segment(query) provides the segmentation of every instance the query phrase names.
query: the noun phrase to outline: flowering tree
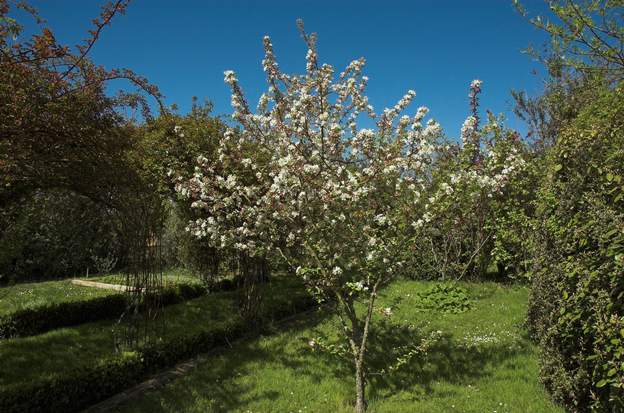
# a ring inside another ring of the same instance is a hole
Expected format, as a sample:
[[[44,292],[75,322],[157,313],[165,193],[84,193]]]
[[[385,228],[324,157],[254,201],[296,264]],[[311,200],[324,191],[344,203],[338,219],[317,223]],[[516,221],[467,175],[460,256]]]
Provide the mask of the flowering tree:
[[[189,231],[220,249],[233,249],[254,258],[279,257],[288,262],[318,300],[329,303],[339,317],[355,371],[357,412],[365,412],[366,360],[367,341],[378,292],[405,267],[410,245],[423,224],[432,220],[430,210],[437,199],[421,196],[430,184],[430,170],[441,128],[433,119],[422,124],[429,109],[421,107],[411,116],[401,115],[416,95],[411,89],[391,108],[375,113],[365,94],[368,78],[362,74],[364,59],[355,60],[336,76],[332,65],[318,63],[315,34],[308,35],[299,21],[299,28],[308,48],[305,74],[287,75],[279,70],[269,37],[264,38],[265,58],[262,65],[267,75],[268,91],[261,96],[255,113],[251,110],[233,71],[225,71],[225,81],[232,89],[233,117],[241,127],[228,130],[220,140],[215,161],[200,156],[194,177],[177,185],[180,194],[193,200],[192,206],[203,216],[189,223]],[[366,116],[375,128],[363,128],[357,125]]]
[[[505,206],[516,197],[511,184],[519,172],[525,169],[524,144],[520,141],[516,132],[503,126],[503,119],[498,119],[488,112],[487,123],[480,125],[478,99],[482,86],[481,80],[474,80],[469,87],[470,114],[461,127],[461,139],[439,148],[429,194],[428,213],[424,218],[435,217],[424,225],[424,220],[417,221],[421,229],[420,241],[414,245],[418,262],[424,275],[436,278],[460,278],[466,275],[480,278],[492,260],[492,250],[497,246],[497,256],[505,255],[502,246],[498,241],[495,229],[497,220],[502,214]]]

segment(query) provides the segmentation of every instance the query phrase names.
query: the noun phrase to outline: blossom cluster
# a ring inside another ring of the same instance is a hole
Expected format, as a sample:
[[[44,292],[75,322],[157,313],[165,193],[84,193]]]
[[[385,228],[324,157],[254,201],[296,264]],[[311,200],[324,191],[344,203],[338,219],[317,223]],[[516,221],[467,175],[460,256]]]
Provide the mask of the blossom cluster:
[[[428,168],[434,161],[442,132],[439,124],[433,119],[425,120],[429,109],[421,106],[411,115],[405,113],[417,94],[411,89],[393,106],[376,114],[365,93],[368,79],[363,73],[365,59],[355,59],[338,75],[330,64],[319,64],[314,35],[303,34],[308,47],[306,57],[306,73],[298,75],[285,74],[279,68],[270,38],[266,35],[263,40],[265,55],[262,63],[267,79],[268,90],[262,94],[254,112],[249,106],[235,73],[229,70],[224,73],[224,80],[231,88],[232,117],[238,125],[227,130],[221,138],[214,159],[199,156],[194,176],[188,181],[179,180],[176,188],[180,195],[190,200],[198,218],[188,224],[188,231],[217,248],[242,251],[252,256],[273,254],[289,261],[310,287],[321,292],[341,287],[353,294],[369,293],[376,283],[401,271],[405,264],[404,251],[415,230],[433,218],[433,206],[440,197],[452,194],[454,186],[467,179],[472,179],[489,188],[499,188],[516,164],[493,176],[474,171],[453,178],[434,196],[422,199],[431,183]],[[469,118],[462,129],[462,136],[475,133],[476,119]],[[362,115],[371,118],[374,128],[364,128],[357,125]]]

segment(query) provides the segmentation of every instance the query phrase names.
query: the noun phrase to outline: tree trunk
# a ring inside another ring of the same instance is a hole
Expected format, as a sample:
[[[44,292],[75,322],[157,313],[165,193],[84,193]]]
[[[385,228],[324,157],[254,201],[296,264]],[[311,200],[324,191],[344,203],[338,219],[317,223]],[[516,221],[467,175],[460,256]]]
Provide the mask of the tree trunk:
[[[364,375],[363,364],[361,361],[357,360],[355,364],[356,370],[356,400],[355,413],[365,413],[366,409],[365,388],[366,384]]]

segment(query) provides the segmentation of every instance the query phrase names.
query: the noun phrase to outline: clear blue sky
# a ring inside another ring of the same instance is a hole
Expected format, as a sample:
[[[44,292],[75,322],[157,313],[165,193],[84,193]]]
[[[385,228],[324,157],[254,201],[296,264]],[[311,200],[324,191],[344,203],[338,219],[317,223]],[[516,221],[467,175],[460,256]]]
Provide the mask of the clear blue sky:
[[[133,0],[125,15],[117,17],[103,33],[91,56],[97,62],[109,68],[126,67],[145,76],[162,90],[168,104],[177,103],[183,113],[189,109],[192,96],[211,99],[217,114],[230,114],[229,90],[223,82],[223,70],[234,69],[250,101],[255,103],[264,86],[262,37],[267,34],[271,37],[281,67],[289,72],[305,70],[305,47],[297,32],[295,21],[299,16],[304,19],[307,30],[318,32],[320,61],[330,63],[340,70],[352,59],[364,56],[367,60],[366,74],[370,77],[369,96],[377,111],[394,104],[409,88],[417,92],[412,111],[422,104],[429,107],[448,135],[457,136],[468,109],[467,96],[469,82],[476,77],[484,81],[482,108],[508,115],[508,125],[524,132],[524,128],[511,112],[513,105],[509,90],[520,89],[535,95],[542,90],[542,78],[532,72],[542,67],[520,51],[530,44],[540,46],[547,38],[515,11],[510,0],[380,0],[376,1],[276,0],[251,1],[235,0],[193,1]],[[97,15],[100,2],[79,0],[33,0],[32,4],[36,6],[60,41],[73,44],[84,38],[91,18]],[[543,13],[547,8],[542,0],[524,0],[529,11]]]

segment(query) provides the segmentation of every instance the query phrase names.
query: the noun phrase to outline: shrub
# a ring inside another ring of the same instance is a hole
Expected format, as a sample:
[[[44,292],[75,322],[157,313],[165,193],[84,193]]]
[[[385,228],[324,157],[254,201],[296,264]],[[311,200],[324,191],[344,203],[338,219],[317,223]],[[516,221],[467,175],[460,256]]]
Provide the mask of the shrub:
[[[621,86],[613,90],[603,89],[592,104],[588,105],[563,131],[548,157],[549,174],[541,187],[537,211],[535,266],[529,309],[529,327],[542,346],[541,375],[543,381],[556,400],[564,404],[570,411],[581,412],[589,411],[604,412],[624,411],[624,170],[624,91]]]
[[[449,313],[463,313],[471,308],[471,302],[465,289],[451,283],[437,284],[418,294],[418,299],[417,306],[424,309],[429,309]]]

